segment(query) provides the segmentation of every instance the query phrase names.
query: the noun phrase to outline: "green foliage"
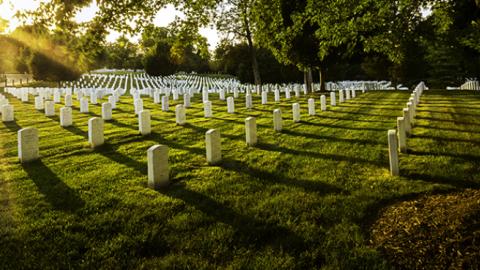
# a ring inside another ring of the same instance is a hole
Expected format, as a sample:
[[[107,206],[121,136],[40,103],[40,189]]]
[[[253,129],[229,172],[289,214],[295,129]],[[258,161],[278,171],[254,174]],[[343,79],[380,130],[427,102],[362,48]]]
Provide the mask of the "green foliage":
[[[215,69],[218,72],[236,76],[241,82],[254,84],[254,77],[251,71],[251,60],[249,48],[247,44],[241,44],[235,45],[224,43],[223,46],[219,46],[215,53],[216,64]],[[269,50],[262,48],[256,48],[257,57],[259,64],[259,70],[263,83],[276,83],[299,82],[303,79],[303,74],[294,66],[286,66],[278,62],[274,57]]]
[[[116,42],[105,45],[105,56],[104,65],[109,68],[122,69],[141,69],[143,66],[141,62],[141,57],[142,57],[139,53],[139,49],[137,45],[133,43],[125,36],[120,36]]]
[[[176,71],[176,65],[172,61],[170,57],[170,52],[171,46],[166,42],[158,42],[155,46],[153,51],[145,55],[144,62],[144,66],[145,70],[149,75],[154,76],[164,76],[174,74]]]
[[[189,33],[180,34],[161,27],[157,27],[150,25],[145,30],[142,36],[141,44],[146,53],[143,62],[146,72],[150,75],[169,75],[179,71],[188,72],[206,73],[210,71],[208,60],[208,53],[204,54],[207,46],[205,38],[198,38],[195,33],[190,33],[194,36],[185,36]]]
[[[63,64],[51,59],[46,55],[40,52],[32,52],[32,53],[27,64],[29,67],[29,71],[33,76],[34,80],[55,81],[70,81],[78,79],[81,75],[81,73],[77,72],[69,67],[64,66]]]

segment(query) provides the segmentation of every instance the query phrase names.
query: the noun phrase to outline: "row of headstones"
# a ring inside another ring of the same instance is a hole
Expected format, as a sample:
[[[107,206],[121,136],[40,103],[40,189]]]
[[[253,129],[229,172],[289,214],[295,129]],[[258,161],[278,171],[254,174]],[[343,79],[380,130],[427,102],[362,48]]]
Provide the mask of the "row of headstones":
[[[147,150],[148,166],[148,185],[152,188],[159,188],[168,185],[169,181],[168,151],[168,147],[163,145],[156,145]],[[38,130],[35,128],[24,128],[18,131],[18,156],[21,162],[29,162],[39,159],[39,147]],[[220,131],[213,129],[206,132],[205,143],[206,141],[206,157],[208,164],[214,165],[222,161]],[[95,117],[88,120],[88,141],[92,148],[98,147],[104,144],[104,119]],[[245,140],[247,145],[254,146],[257,142],[257,129],[256,118],[252,117],[245,118]],[[151,132],[151,122],[150,111],[146,110],[139,111],[139,132],[143,135],[149,135]],[[65,107],[61,109],[60,120],[61,126],[67,126],[71,125],[71,107]],[[186,118],[185,107],[182,105],[176,105],[176,122],[179,126],[185,124]],[[282,131],[282,118],[280,109],[275,109],[273,113],[274,130],[278,132]],[[300,121],[300,106],[297,102],[293,104],[293,120],[296,122]],[[315,115],[315,103],[313,99],[308,99],[308,110],[310,115]],[[325,96],[321,96],[322,110],[326,110],[325,100]],[[332,96],[332,105],[335,105],[335,96]],[[109,102],[102,105],[108,106]],[[50,101],[49,106],[54,103]],[[339,97],[342,99],[343,94]]]
[[[460,90],[480,90],[480,85],[479,81],[475,80],[471,80],[466,82],[460,86]]]
[[[58,102],[58,95],[54,94],[54,101],[44,101],[42,95],[35,96],[35,110],[44,110],[46,116],[50,117],[55,115],[55,103]],[[72,96],[69,94],[65,94],[65,107],[60,109],[60,122],[61,126],[66,127],[72,125]],[[108,102],[102,104],[102,116],[103,120],[112,120],[112,109],[116,109],[116,102],[120,99],[120,95],[108,96]],[[3,122],[14,121],[14,110],[12,105],[8,105],[8,100],[4,98],[0,100],[2,118]],[[177,118],[181,119],[185,119],[184,113],[186,108],[190,107],[190,95],[184,94],[184,106],[177,106],[176,110]],[[204,116],[208,118],[213,116],[211,101],[208,101],[208,92],[203,92],[204,106]],[[79,91],[77,97],[80,101],[80,113],[89,113],[89,99],[85,97]],[[339,90],[339,101],[342,102],[356,97],[356,90]],[[134,97],[134,107],[136,116],[143,109],[143,100],[138,97]],[[235,105],[233,97],[227,97],[227,113],[235,113]],[[300,121],[300,106],[296,102],[293,106],[294,121]],[[309,115],[315,115],[315,102],[312,98],[308,100],[308,109]],[[169,96],[162,96],[162,111],[169,111]],[[252,95],[246,94],[246,108],[251,109],[253,106]],[[320,99],[322,112],[326,110],[326,98],[323,94]],[[20,91],[22,102],[28,102],[28,92],[24,91]],[[334,91],[330,95],[331,106],[336,106],[336,95]],[[262,92],[262,104],[267,104],[268,100],[268,92]],[[275,90],[275,101],[280,102],[280,94],[279,90]],[[158,91],[154,95],[154,103],[158,104],[160,97]],[[91,104],[97,104],[96,95],[90,95]],[[221,101],[225,97],[223,90],[220,94]],[[11,89],[11,93],[18,96],[18,92],[16,92]],[[286,91],[285,94],[287,99],[291,98]],[[5,102],[5,99],[7,104],[3,105],[1,102]],[[183,116],[180,115],[183,111]],[[55,93],[59,93],[57,90]]]
[[[149,187],[157,189],[168,185],[169,181],[168,147],[163,145],[156,145],[148,149],[147,153],[148,165],[148,183]],[[24,128],[18,131],[18,159],[23,163],[34,161],[40,158],[38,129],[34,128]],[[205,136],[206,154],[206,159],[208,164],[213,165],[218,164],[222,160],[220,131],[213,129],[207,131]],[[88,120],[88,141],[92,148],[96,148],[104,144],[104,123],[102,119],[95,117]],[[257,130],[256,119],[253,117],[248,117],[245,120],[246,145],[253,146],[257,143]],[[149,111],[143,111],[139,113],[140,128],[140,132],[144,135],[150,134],[150,115]],[[281,131],[281,112],[277,108],[274,113],[275,117],[275,129]]]
[[[420,98],[426,88],[424,83],[422,81],[415,89],[411,95],[408,102],[406,104],[406,108],[402,109],[403,117],[397,117],[397,130],[389,130],[388,133],[389,157],[390,165],[390,171],[392,176],[397,176],[400,174],[399,163],[399,153],[407,153],[407,137],[411,135],[412,129],[415,123],[416,110],[418,105],[420,101]]]
[[[141,90],[149,88],[160,88],[169,86],[172,87],[185,87],[189,88],[192,87],[198,89],[204,89],[209,86],[213,86],[218,89],[223,88],[240,87],[239,81],[228,79],[228,80],[216,78],[208,78],[190,75],[188,80],[178,80],[175,76],[161,77],[153,77],[149,76],[144,73],[144,74],[119,77],[116,75],[106,75],[104,74],[100,75],[96,74],[90,75],[85,75],[78,81],[73,84],[71,83],[63,83],[63,85],[74,85],[76,86],[80,85],[99,86],[112,86],[112,80],[114,81],[113,85],[116,85],[117,80],[120,79],[120,85],[124,85],[125,89],[129,84],[131,89],[134,88]],[[125,78],[125,83],[122,82]]]

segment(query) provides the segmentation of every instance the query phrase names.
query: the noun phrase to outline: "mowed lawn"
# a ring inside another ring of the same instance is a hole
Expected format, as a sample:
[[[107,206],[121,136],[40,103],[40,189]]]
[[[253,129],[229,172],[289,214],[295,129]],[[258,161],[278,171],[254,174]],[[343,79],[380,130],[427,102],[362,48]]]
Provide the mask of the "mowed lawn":
[[[323,268],[327,269],[380,268],[390,269],[391,265],[383,254],[370,244],[370,227],[385,206],[423,194],[440,193],[480,187],[480,95],[474,92],[444,91],[426,91],[418,109],[417,125],[408,143],[411,152],[400,156],[401,177],[390,177],[388,161],[387,130],[396,128],[396,121],[411,93],[406,91],[378,91],[362,94],[357,90],[357,97],[320,113],[319,94],[315,94],[318,116],[307,116],[307,96],[274,104],[272,92],[269,105],[260,105],[260,97],[254,94],[254,110],[246,110],[244,96],[236,100],[236,114],[227,114],[226,102],[220,101],[212,94],[214,118],[205,119],[199,94],[192,101],[192,107],[187,110],[187,126],[175,125],[174,106],[182,101],[171,101],[170,112],[165,112],[149,98],[144,98],[145,108],[152,111],[152,136],[140,137],[131,97],[122,97],[113,115],[114,120],[105,123],[105,147],[90,150],[87,140],[87,123],[89,118],[101,115],[101,105],[90,105],[90,114],[80,114],[78,101],[74,101],[74,127],[60,128],[58,114],[61,104],[56,104],[56,117],[48,117],[34,109],[33,97],[27,105],[7,95],[14,107],[16,123],[0,124],[0,268],[90,268],[180,268],[201,269],[224,268],[290,269]],[[147,189],[147,149],[157,143],[169,146],[171,187],[158,191]],[[17,130],[26,127],[39,128],[41,161],[20,165],[17,156]],[[212,127],[221,131],[223,162],[217,166],[208,166],[205,157],[205,132]],[[245,146],[244,121],[247,116],[257,116],[259,144],[253,148]],[[282,108],[284,130],[280,133],[274,132],[272,110]],[[297,101],[301,103],[302,122],[293,124],[291,104]]]

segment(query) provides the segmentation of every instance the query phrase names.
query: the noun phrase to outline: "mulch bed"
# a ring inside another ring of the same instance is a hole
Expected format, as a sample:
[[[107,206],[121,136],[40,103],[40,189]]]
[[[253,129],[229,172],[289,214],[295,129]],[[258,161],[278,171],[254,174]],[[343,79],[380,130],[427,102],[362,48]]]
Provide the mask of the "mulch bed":
[[[399,203],[386,208],[380,217],[373,225],[371,231],[371,242],[373,246],[382,251],[393,265],[401,269],[480,269],[480,190],[467,190],[452,194],[423,196],[417,199]]]

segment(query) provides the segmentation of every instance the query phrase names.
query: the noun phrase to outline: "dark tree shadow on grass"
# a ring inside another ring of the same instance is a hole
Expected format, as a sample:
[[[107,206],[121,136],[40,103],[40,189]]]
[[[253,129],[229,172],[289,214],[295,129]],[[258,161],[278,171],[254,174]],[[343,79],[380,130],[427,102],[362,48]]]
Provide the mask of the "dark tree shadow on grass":
[[[321,123],[321,124],[309,122],[303,122],[302,120],[302,124],[319,127],[324,127],[336,129],[337,128],[342,129],[355,130],[359,130],[378,131],[385,131],[385,128],[381,128],[363,127],[354,127],[338,125],[331,124],[325,123]],[[392,121],[392,126],[395,125]]]
[[[470,130],[460,129],[452,128],[448,128],[432,126],[419,124],[415,124],[414,127],[417,128],[432,129],[440,131],[450,131],[454,132],[471,133],[480,134],[480,131]],[[415,135],[411,137],[416,137],[416,135]]]
[[[280,249],[293,255],[297,251],[301,251],[307,248],[307,244],[303,238],[292,231],[273,222],[267,222],[242,214],[206,195],[186,188],[182,183],[171,186],[167,189],[159,191],[164,195],[184,201],[188,205],[192,206],[217,222],[227,224],[235,229],[234,243],[231,245],[239,245],[251,248],[254,245],[258,250],[266,246],[270,246],[276,249]],[[322,257],[317,263],[322,263],[323,259]]]
[[[459,178],[461,177],[446,176],[442,176],[426,174],[419,173],[411,171],[403,172],[401,171],[402,176],[408,177],[413,180],[419,180],[432,183],[439,184],[446,184],[458,189],[463,189],[467,188],[480,189],[480,182],[471,181],[464,179]]]
[[[419,116],[417,114],[416,119],[419,120],[424,120],[442,122],[446,122],[463,125],[480,126],[480,123],[475,123],[462,121],[458,121],[454,119],[445,119],[429,117]]]
[[[440,142],[447,142],[458,143],[456,142],[465,143],[469,143],[477,145],[480,145],[480,141],[478,140],[468,139],[456,138],[444,137],[425,135],[412,135],[411,138],[428,139],[434,140]],[[470,133],[470,131],[464,131],[462,132]]]
[[[342,103],[336,106],[343,108],[349,108],[353,109],[360,108],[368,108],[371,110],[376,110],[393,111],[397,111],[401,110],[400,106],[400,103],[398,107],[400,108],[381,107],[369,107],[361,106],[364,104],[346,103],[348,104]],[[377,104],[380,106],[384,104],[382,103]],[[406,98],[405,103],[409,100],[407,99]]]
[[[353,157],[329,154],[325,154],[307,151],[292,149],[279,146],[271,144],[261,142],[256,145],[257,148],[268,151],[272,151],[289,154],[300,156],[310,157],[322,159],[328,159],[338,161],[344,161],[352,163],[363,163],[375,165],[381,167],[389,166],[387,161],[383,162],[376,160],[369,160],[363,159],[357,156]]]
[[[273,173],[258,169],[254,168],[243,162],[235,160],[228,158],[224,158],[219,165],[222,168],[229,171],[234,171],[239,173],[248,175],[254,178],[259,178],[261,181],[266,182],[273,184],[280,184],[293,187],[300,188],[307,192],[314,192],[320,195],[324,195],[332,193],[340,193],[344,194],[348,192],[336,186],[322,182],[307,180],[301,178],[301,177],[293,179],[280,174]]]
[[[337,137],[319,135],[315,134],[305,133],[298,132],[286,129],[285,129],[280,132],[282,133],[293,136],[307,138],[332,141],[348,143],[353,143],[375,145],[379,145],[386,144],[386,142],[382,144],[383,140],[379,141],[372,140],[358,139],[349,139]]]
[[[412,155],[423,156],[446,156],[456,158],[460,158],[470,162],[473,162],[480,163],[480,156],[476,155],[468,154],[462,154],[447,152],[449,153],[443,152],[433,152],[423,151],[411,150],[411,149],[407,152]]]
[[[40,160],[28,163],[22,163],[23,169],[27,172],[28,176],[37,186],[40,192],[44,195],[46,199],[55,209],[65,211],[75,211],[83,207],[85,203],[79,196],[78,192],[68,186],[52,171]]]

